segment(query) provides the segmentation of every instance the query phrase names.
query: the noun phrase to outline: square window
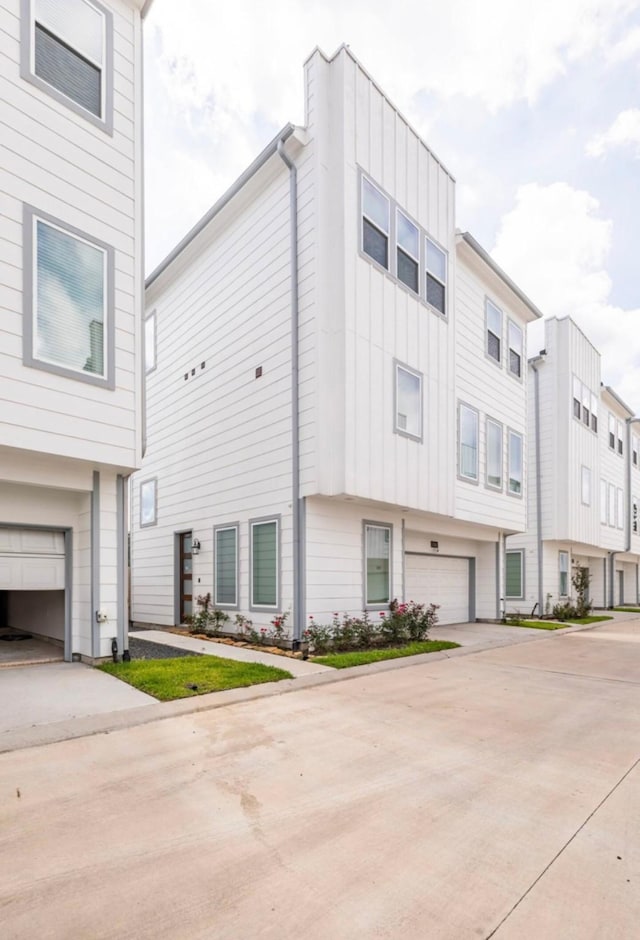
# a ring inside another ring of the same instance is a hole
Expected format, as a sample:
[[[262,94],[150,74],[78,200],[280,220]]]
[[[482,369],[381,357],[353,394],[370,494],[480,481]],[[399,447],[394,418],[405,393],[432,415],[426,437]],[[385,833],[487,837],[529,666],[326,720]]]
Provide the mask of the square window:
[[[362,200],[363,222],[362,245],[363,251],[384,268],[388,269],[389,264],[388,253],[390,218],[390,203],[388,198],[367,179],[362,177]]]
[[[387,606],[391,599],[391,526],[365,523],[364,528],[365,554],[365,606]]]
[[[277,609],[279,601],[279,524],[277,519],[265,521],[250,522],[251,543],[251,608],[260,608]]]
[[[522,496],[523,476],[523,439],[521,434],[513,431],[509,431],[508,442],[509,458],[509,469],[508,492],[514,495]]]
[[[214,528],[214,550],[215,554],[214,575],[214,605],[219,606],[236,607],[238,602],[237,592],[238,584],[238,525]]]
[[[487,419],[486,428],[486,481],[487,485],[493,488],[502,489],[503,437],[502,426],[491,419]]]
[[[23,14],[28,24],[21,54],[21,76],[93,123],[112,134],[113,64],[113,15],[97,0],[23,0]]]
[[[395,371],[396,381],[396,410],[395,429],[398,433],[418,439],[422,439],[422,375],[396,363]]]
[[[140,526],[143,527],[157,524],[157,480],[154,478],[141,483],[139,492],[140,498]]]
[[[487,355],[499,363],[501,363],[502,351],[502,321],[503,323],[502,311],[488,299],[485,301],[485,310],[487,337]]]
[[[523,377],[522,376],[523,336],[521,328],[509,320],[508,334],[509,338],[509,362],[508,367],[511,374],[519,378]]]
[[[459,473],[461,477],[473,481],[478,481],[478,428],[479,416],[477,410],[460,403],[458,418],[459,427],[458,431],[459,445]]]
[[[113,354],[114,325],[113,318],[113,249],[106,245],[30,207],[24,207],[24,279],[25,315],[23,337],[24,361],[26,365],[111,388],[116,387]]]
[[[447,255],[431,239],[426,238],[426,296],[427,302],[442,314],[446,316]]]
[[[522,599],[524,596],[524,580],[523,573],[524,563],[522,550],[516,551],[507,551],[505,561],[506,575],[505,594],[507,598]]]

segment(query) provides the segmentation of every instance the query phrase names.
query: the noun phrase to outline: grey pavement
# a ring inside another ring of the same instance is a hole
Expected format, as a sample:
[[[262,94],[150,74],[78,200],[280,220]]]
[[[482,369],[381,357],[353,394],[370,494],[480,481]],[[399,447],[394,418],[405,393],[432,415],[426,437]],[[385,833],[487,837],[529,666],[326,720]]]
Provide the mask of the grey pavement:
[[[68,937],[215,940],[261,937],[276,940],[385,940],[625,940],[637,937],[640,917],[640,619],[583,631],[544,633],[536,639],[380,670],[367,669],[339,682],[318,674],[291,682],[297,693],[242,701],[96,735],[0,755],[0,903],[4,935],[12,940]]]

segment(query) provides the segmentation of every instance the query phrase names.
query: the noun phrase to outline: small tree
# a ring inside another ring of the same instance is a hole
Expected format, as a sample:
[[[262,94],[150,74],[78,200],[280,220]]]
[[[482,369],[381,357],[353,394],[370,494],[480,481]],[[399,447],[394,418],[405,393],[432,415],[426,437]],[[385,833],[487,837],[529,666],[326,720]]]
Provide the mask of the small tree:
[[[572,577],[572,584],[576,594],[576,613],[578,618],[583,618],[588,616],[592,608],[592,603],[589,599],[590,572],[587,568],[580,565],[576,565]]]

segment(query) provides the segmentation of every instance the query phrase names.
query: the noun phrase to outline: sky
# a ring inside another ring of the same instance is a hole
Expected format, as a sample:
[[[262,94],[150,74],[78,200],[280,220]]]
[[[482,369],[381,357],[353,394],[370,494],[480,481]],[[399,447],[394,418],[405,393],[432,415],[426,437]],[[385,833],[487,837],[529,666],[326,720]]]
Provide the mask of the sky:
[[[537,0],[535,5],[516,0],[398,0],[393,4],[379,0],[239,0],[224,4],[203,0],[155,0],[145,25],[145,136],[147,272],[153,269],[287,122],[303,123],[303,62],[316,45],[331,55],[344,41],[457,179],[457,227],[470,231],[546,316],[572,316],[602,354],[602,378],[640,415],[640,301],[638,232],[640,228],[640,0]],[[544,345],[539,324],[529,338],[529,355]]]

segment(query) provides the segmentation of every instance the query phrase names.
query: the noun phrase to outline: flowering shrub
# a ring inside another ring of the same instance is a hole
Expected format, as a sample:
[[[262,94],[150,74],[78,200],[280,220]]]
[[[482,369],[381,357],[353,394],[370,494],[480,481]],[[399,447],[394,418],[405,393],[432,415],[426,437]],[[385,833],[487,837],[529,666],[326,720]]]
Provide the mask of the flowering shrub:
[[[288,638],[288,633],[285,629],[286,624],[290,611],[283,612],[285,613],[274,616],[271,622],[272,627],[271,636],[275,641],[280,642]]]
[[[235,615],[236,631],[237,635],[242,638],[250,636],[253,626],[252,620],[239,613]]]
[[[210,636],[215,636],[219,633],[221,626],[229,620],[229,615],[224,611],[212,607],[211,600],[211,593],[205,595],[201,595],[196,598],[197,610],[195,614],[185,619],[188,624],[191,633],[201,633]]]
[[[369,648],[377,646],[401,645],[426,639],[430,628],[438,621],[437,614],[438,605],[432,604],[428,605],[411,602],[399,604],[395,599],[389,606],[388,612],[380,611],[378,622],[370,620],[368,612],[364,611],[362,617],[354,617],[346,613],[341,616],[335,612],[329,625],[316,624],[314,617],[310,615],[308,627],[302,638],[309,642],[316,654],[332,649],[337,651]]]

